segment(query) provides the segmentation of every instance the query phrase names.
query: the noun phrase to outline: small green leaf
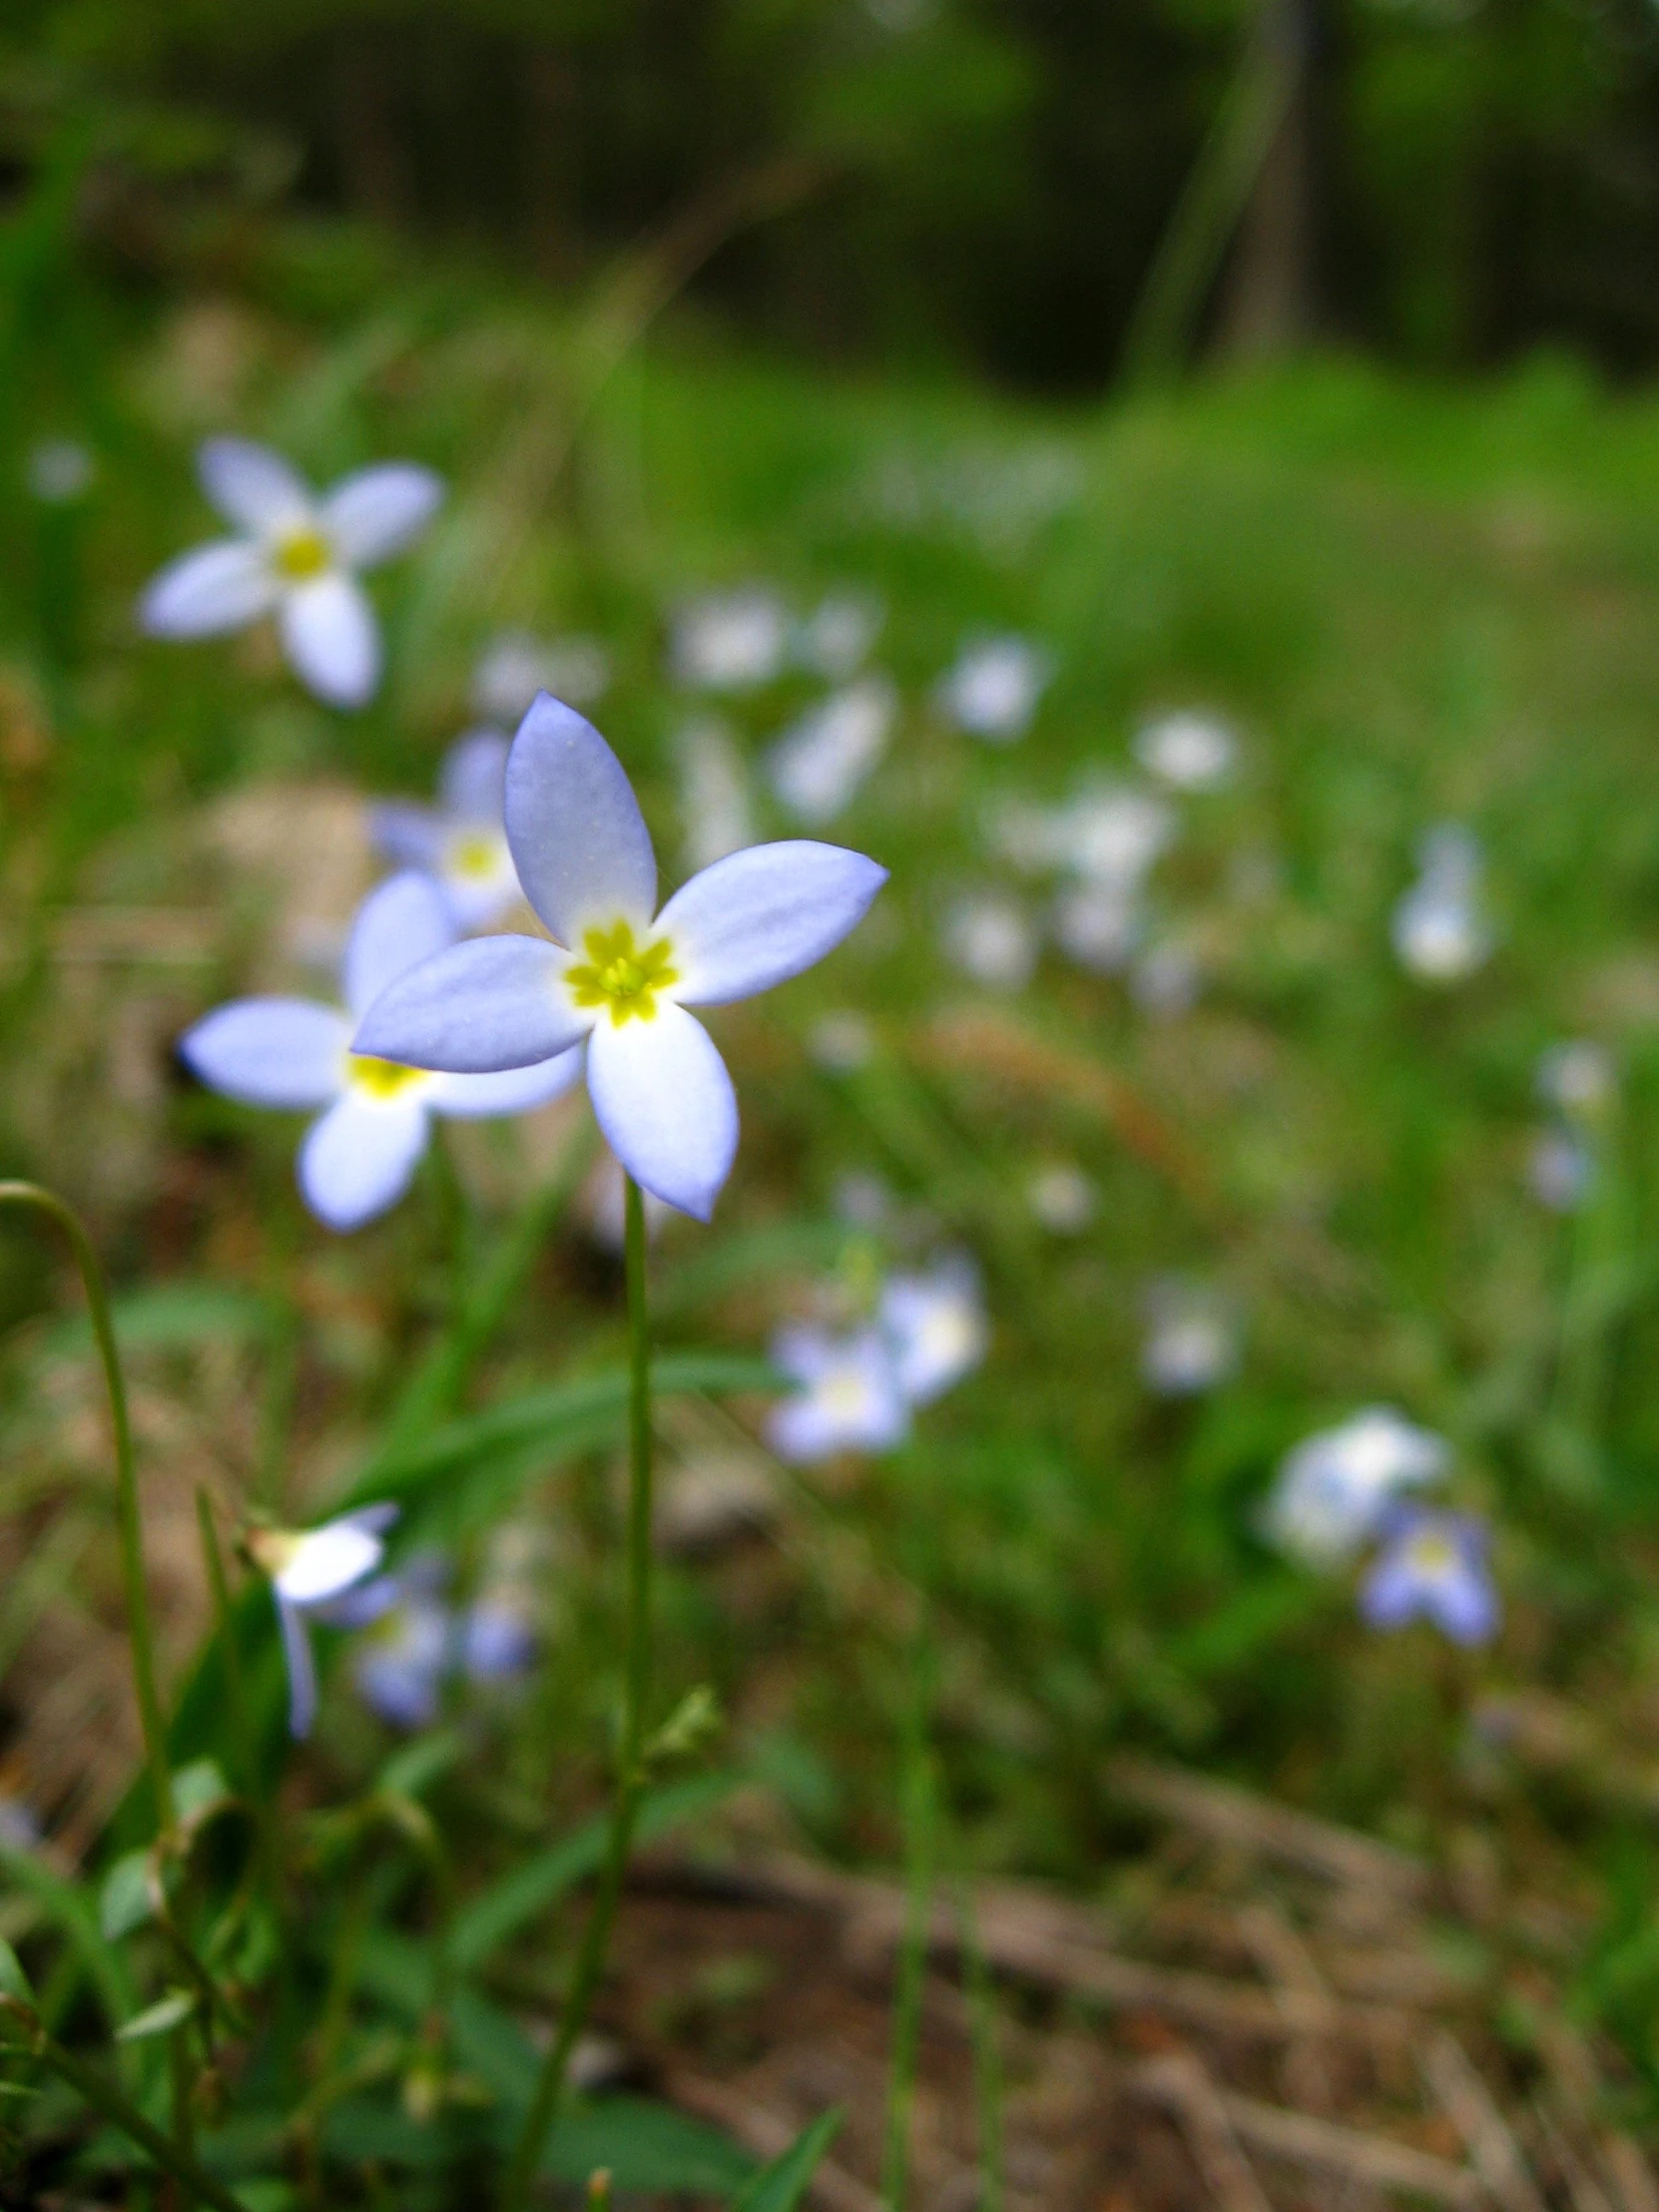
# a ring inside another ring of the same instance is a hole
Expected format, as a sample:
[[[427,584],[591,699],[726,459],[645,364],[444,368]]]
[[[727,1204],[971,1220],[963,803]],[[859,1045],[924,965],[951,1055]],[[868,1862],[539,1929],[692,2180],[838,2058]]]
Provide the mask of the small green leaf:
[[[197,1998],[194,1992],[176,1988],[149,2006],[118,2030],[117,2039],[121,2041],[137,2041],[169,2032],[191,2017],[197,2008]]]
[[[233,1792],[218,1764],[213,1758],[201,1758],[175,1773],[173,1777],[174,1803],[179,1820],[189,1828],[198,1828],[232,1800]]]
[[[0,1938],[0,1993],[15,1998],[24,2003],[33,2005],[34,1997],[32,1987],[12,1945]]]
[[[141,1850],[126,1854],[115,1862],[105,1880],[100,1899],[100,1924],[103,1935],[110,1941],[118,1940],[150,1920],[154,1915],[149,1851]]]
[[[666,1722],[655,1734],[646,1748],[647,1763],[688,1757],[703,1749],[722,1729],[724,1718],[718,1698],[712,1686],[704,1682],[689,1690]]]
[[[835,2107],[808,2125],[791,2147],[750,2179],[733,2200],[732,2212],[797,2212],[829,2147],[844,2122],[844,2111]]]
[[[417,1800],[425,1789],[459,1760],[465,1748],[460,1735],[454,1730],[440,1729],[419,1737],[393,1754],[382,1769],[376,1785],[378,1793]]]

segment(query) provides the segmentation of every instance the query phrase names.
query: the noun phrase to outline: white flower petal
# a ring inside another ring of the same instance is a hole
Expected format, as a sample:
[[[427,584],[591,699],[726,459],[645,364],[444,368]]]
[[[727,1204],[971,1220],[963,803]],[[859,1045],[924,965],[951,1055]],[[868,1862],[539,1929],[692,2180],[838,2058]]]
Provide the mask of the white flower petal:
[[[656,903],[656,866],[651,840],[626,774],[610,746],[584,718],[544,693],[532,705],[519,729],[508,763],[505,805],[506,831],[521,882],[530,901],[556,937],[575,949],[586,926],[627,919],[639,929],[649,925]]]
[[[352,1044],[356,1051],[416,1066],[460,1073],[490,1073],[549,1060],[577,1043],[593,1025],[593,1012],[575,1007],[564,979],[570,955],[538,938],[501,934],[459,943],[398,977],[369,1009]]]
[[[217,1009],[195,1024],[180,1041],[179,1052],[200,1080],[211,1088],[245,1104],[293,1111],[316,1109],[339,1095],[351,1024],[342,1012],[310,1001],[276,996],[239,1000]]]
[[[350,568],[376,564],[402,550],[420,533],[444,499],[444,483],[433,471],[413,463],[393,463],[371,466],[352,473],[333,486],[321,503],[318,518],[339,559]]]
[[[294,1537],[288,1558],[272,1579],[284,1604],[309,1607],[333,1599],[378,1567],[385,1551],[383,1532],[396,1517],[396,1507],[381,1505],[342,1515]]]
[[[815,964],[856,925],[887,876],[886,870],[860,853],[810,840],[789,840],[747,848],[704,869],[670,899],[656,926],[672,942],[676,999],[688,1004],[719,1004],[753,995]]]
[[[346,1005],[355,1020],[360,1020],[384,989],[400,975],[453,943],[456,932],[449,906],[439,885],[427,874],[407,869],[381,883],[364,898],[353,921],[342,961],[342,988]]]
[[[439,1076],[427,1096],[434,1110],[449,1117],[474,1118],[513,1114],[537,1109],[563,1094],[582,1073],[582,1052],[579,1045],[542,1063],[488,1074],[446,1074]]]
[[[207,439],[198,453],[199,474],[206,496],[227,521],[254,534],[266,537],[310,521],[314,504],[309,488],[281,455],[263,445],[233,436]]]
[[[381,658],[380,640],[374,614],[364,594],[350,577],[335,571],[284,591],[278,609],[279,628],[286,657],[303,683],[323,702],[341,708],[361,707],[371,696],[378,680]]]
[[[371,1100],[353,1094],[339,1100],[310,1129],[301,1147],[297,1167],[299,1185],[307,1206],[325,1225],[343,1234],[355,1230],[393,1205],[405,1192],[427,1143],[428,1125],[424,1104],[418,1099]]]
[[[279,592],[260,549],[242,541],[211,542],[181,556],[162,570],[143,594],[138,612],[141,627],[152,636],[179,639],[197,638],[243,627],[274,609]]]
[[[289,1684],[289,1733],[294,1740],[302,1740],[308,1736],[314,1722],[317,1700],[315,1665],[306,1624],[299,1610],[284,1602],[279,1592],[273,1590]]]
[[[660,1000],[653,1016],[617,1025],[601,1020],[589,1038],[589,1091],[602,1131],[621,1164],[645,1191],[704,1222],[708,1221],[735,1157],[739,1131],[737,1103],[726,1065],[704,1027],[679,1006]]]
[[[477,729],[462,736],[448,749],[439,776],[439,803],[443,812],[458,822],[498,829],[503,825],[506,770],[511,741],[496,729]]]
[[[376,804],[369,809],[369,833],[375,847],[386,857],[405,866],[435,871],[443,850],[443,829],[436,811],[411,802],[395,801]]]

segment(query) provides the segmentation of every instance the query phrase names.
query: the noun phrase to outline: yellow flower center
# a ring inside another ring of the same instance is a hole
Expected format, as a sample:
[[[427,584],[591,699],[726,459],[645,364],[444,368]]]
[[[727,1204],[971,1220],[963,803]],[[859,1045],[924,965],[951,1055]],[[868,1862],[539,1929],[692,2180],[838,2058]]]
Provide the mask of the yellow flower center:
[[[1442,1576],[1455,1568],[1458,1558],[1456,1547],[1442,1535],[1429,1533],[1414,1537],[1409,1548],[1412,1565],[1416,1572],[1428,1579]]]
[[[349,1056],[349,1078],[353,1086],[376,1100],[388,1100],[428,1079],[425,1071],[369,1055],[353,1054]]]
[[[671,965],[672,947],[666,937],[642,946],[636,945],[632,926],[621,919],[609,930],[590,928],[582,937],[587,960],[568,969],[567,979],[578,1007],[607,1007],[616,1027],[636,1016],[647,1021],[655,1017],[657,993],[678,980],[678,971]]]
[[[453,876],[480,881],[489,879],[497,872],[501,858],[501,841],[484,831],[464,831],[450,839],[445,856],[448,870]]]
[[[821,1393],[824,1406],[832,1416],[842,1419],[850,1419],[863,1413],[869,1395],[867,1380],[860,1374],[844,1372],[830,1375],[823,1383]]]
[[[273,554],[274,565],[284,582],[299,583],[310,581],[324,573],[331,566],[332,554],[327,539],[314,527],[305,524],[286,533],[276,543]]]
[[[273,1579],[287,1566],[297,1549],[301,1538],[297,1532],[274,1528],[254,1528],[245,1537],[246,1550],[260,1570]]]

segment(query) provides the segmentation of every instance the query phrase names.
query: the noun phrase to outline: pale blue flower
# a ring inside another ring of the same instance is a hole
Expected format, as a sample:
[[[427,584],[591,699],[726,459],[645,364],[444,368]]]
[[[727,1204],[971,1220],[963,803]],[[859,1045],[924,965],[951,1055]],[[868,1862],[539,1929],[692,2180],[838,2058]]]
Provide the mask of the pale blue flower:
[[[1025,736],[1052,673],[1052,658],[1044,649],[1021,637],[1009,635],[988,638],[968,644],[938,686],[938,701],[946,717],[965,733],[990,743],[1009,744]]]
[[[887,872],[862,854],[800,839],[746,848],[696,874],[657,914],[657,867],[651,839],[623,767],[599,733],[574,711],[543,695],[524,719],[509,760],[506,797],[507,837],[526,896],[557,941],[510,935],[470,940],[427,959],[384,989],[357,1030],[356,1050],[388,1061],[475,1075],[517,1069],[562,1053],[587,1038],[588,1089],[610,1147],[636,1182],[668,1204],[707,1221],[736,1156],[739,1116],[730,1077],[711,1037],[687,1008],[745,999],[805,970],[837,944],[861,918]]]
[[[302,682],[322,701],[341,708],[361,707],[372,696],[380,674],[381,648],[377,623],[355,573],[400,552],[428,524],[444,493],[436,474],[410,462],[381,464],[355,471],[319,498],[279,454],[247,440],[222,437],[207,440],[199,453],[199,472],[206,496],[239,534],[195,549],[172,562],[150,585],[139,604],[140,624],[153,636],[185,640],[240,629],[268,615],[275,616],[285,655]]]
[[[1142,767],[1174,791],[1207,792],[1222,786],[1232,774],[1238,749],[1235,734],[1225,722],[1212,714],[1186,711],[1164,715],[1143,726],[1134,739],[1134,754]]]
[[[976,1270],[966,1258],[953,1256],[936,1264],[928,1273],[891,1275],[881,1288],[876,1320],[888,1346],[899,1390],[912,1407],[932,1402],[983,1361],[990,1336]]]
[[[354,1052],[351,1030],[384,987],[413,964],[455,943],[456,923],[443,893],[431,877],[409,871],[386,880],[364,900],[350,930],[342,965],[343,1009],[297,998],[270,996],[234,1001],[203,1018],[181,1039],[180,1053],[204,1084],[242,1103],[292,1111],[320,1111],[302,1143],[297,1163],[300,1192],[316,1218],[339,1232],[354,1230],[390,1207],[406,1190],[428,1142],[430,1115],[473,1118],[526,1111],[557,1097],[578,1077],[581,1055],[573,1048],[507,1074],[433,1075]]]
[[[1360,1603],[1366,1619],[1375,1627],[1393,1630],[1420,1616],[1431,1621],[1456,1642],[1471,1645],[1489,1641],[1499,1626],[1500,1607],[1488,1566],[1489,1536],[1483,1524],[1472,1516],[1416,1508],[1399,1511],[1386,1526],[1384,1547],[1364,1580]]]
[[[377,1570],[384,1555],[384,1532],[399,1514],[396,1504],[382,1503],[354,1510],[306,1532],[258,1528],[246,1540],[250,1555],[271,1580],[289,1683],[289,1728],[294,1739],[309,1735],[318,1696],[306,1615],[320,1615]]]
[[[472,688],[472,704],[484,718],[516,724],[543,689],[577,707],[589,707],[602,697],[611,682],[611,657],[599,639],[574,635],[542,640],[523,630],[509,630],[494,638],[477,661]]]
[[[1265,1513],[1265,1532],[1286,1551],[1317,1568],[1333,1568],[1353,1556],[1372,1537],[1398,1490],[1437,1480],[1445,1471],[1450,1451],[1442,1438],[1409,1422],[1390,1406],[1372,1406],[1338,1426],[1308,1437],[1284,1459]]]
[[[950,962],[977,983],[989,988],[1013,993],[1023,989],[1033,974],[1041,947],[1037,930],[1022,901],[997,889],[967,891],[954,899],[944,914],[941,935],[942,949]]]
[[[1471,833],[1457,825],[1443,825],[1425,833],[1418,847],[1419,877],[1397,901],[1392,920],[1392,938],[1401,964],[1420,981],[1447,985],[1465,978],[1485,963],[1492,949],[1492,934],[1483,910],[1481,895],[1482,862],[1479,845]]]
[[[901,1443],[909,1428],[909,1404],[899,1381],[890,1343],[880,1328],[868,1327],[844,1333],[801,1325],[780,1332],[771,1347],[772,1364],[801,1386],[796,1393],[779,1401],[768,1414],[766,1438],[780,1457],[799,1464],[824,1459],[841,1450],[882,1451]]]
[[[1590,1039],[1575,1039],[1552,1046],[1540,1056],[1535,1078],[1538,1097],[1569,1122],[1593,1124],[1602,1118],[1617,1093],[1617,1073],[1612,1057],[1604,1047]]]
[[[498,731],[481,729],[463,736],[449,749],[440,771],[437,806],[429,808],[402,801],[378,804],[371,812],[370,830],[380,850],[399,864],[424,870],[440,882],[460,928],[469,931],[496,923],[521,895],[505,834],[503,815],[506,766],[510,740]]]
[[[1560,1127],[1540,1131],[1532,1142],[1527,1161],[1527,1181],[1534,1197],[1551,1212],[1573,1213],[1584,1205],[1595,1183],[1596,1157],[1580,1132],[1575,1128]]]
[[[886,677],[867,676],[830,695],[802,716],[773,748],[766,759],[766,776],[780,802],[800,820],[816,828],[832,820],[848,807],[886,748],[896,709],[896,694]]]
[[[845,591],[830,594],[796,632],[796,655],[801,664],[832,682],[846,682],[863,665],[881,629],[886,614],[880,599],[860,592]]]
[[[423,1553],[407,1561],[398,1571],[360,1584],[317,1612],[329,1625],[356,1631],[350,1658],[352,1681],[363,1702],[388,1726],[409,1730],[427,1727],[437,1718],[446,1682],[457,1677],[479,1684],[515,1679],[528,1669],[535,1651],[535,1637],[515,1610],[485,1597],[458,1611],[443,1596],[449,1569],[441,1554]]]
[[[784,668],[789,646],[790,626],[786,609],[777,595],[764,587],[752,586],[725,593],[704,596],[683,607],[675,621],[671,657],[676,679],[690,688],[717,691],[741,691],[770,683]]]
[[[1231,1306],[1211,1288],[1176,1278],[1166,1278],[1152,1285],[1146,1300],[1147,1332],[1141,1352],[1141,1371],[1151,1389],[1168,1396],[1190,1396],[1217,1386],[1232,1375],[1239,1360],[1239,1330]]]

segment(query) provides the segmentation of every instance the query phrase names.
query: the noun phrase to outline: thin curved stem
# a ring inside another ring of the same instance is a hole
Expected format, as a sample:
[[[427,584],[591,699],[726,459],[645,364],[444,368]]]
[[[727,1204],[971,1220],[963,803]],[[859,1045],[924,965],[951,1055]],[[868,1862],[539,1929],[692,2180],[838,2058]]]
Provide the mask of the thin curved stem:
[[[145,1574],[141,1518],[128,1401],[113,1327],[107,1283],[94,1246],[77,1213],[56,1194],[30,1181],[0,1181],[0,1205],[27,1206],[47,1215],[66,1235],[81,1275],[109,1398],[116,1459],[116,1496],[136,1691],[159,1828],[164,1842],[171,1842],[175,1827],[175,1811],[164,1724],[155,1673],[154,1642]]]
[[[628,1585],[624,1693],[615,1789],[605,1858],[554,2041],[544,2061],[504,2186],[504,2212],[522,2212],[527,2205],[549,2132],[558,2112],[572,2050],[586,2021],[603,1970],[629,1859],[645,1768],[643,1753],[651,1671],[652,1479],[651,1392],[644,1203],[634,1179],[625,1177],[627,1294],[630,1344],[630,1487],[627,1538]]]

